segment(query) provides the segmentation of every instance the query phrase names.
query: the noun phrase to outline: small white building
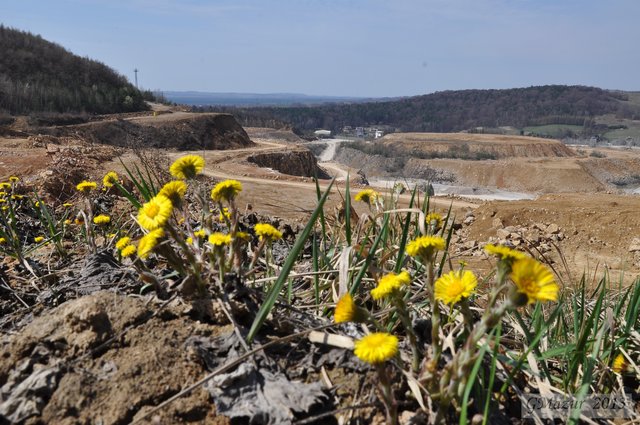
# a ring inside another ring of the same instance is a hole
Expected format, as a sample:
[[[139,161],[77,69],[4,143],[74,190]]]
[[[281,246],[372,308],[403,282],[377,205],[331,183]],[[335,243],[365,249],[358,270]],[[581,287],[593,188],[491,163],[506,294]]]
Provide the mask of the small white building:
[[[314,131],[314,135],[319,138],[326,138],[331,137],[331,133],[332,134],[330,130],[325,130],[322,129]]]
[[[382,130],[378,130],[376,129],[374,133],[374,138],[377,139],[383,137],[384,133]]]

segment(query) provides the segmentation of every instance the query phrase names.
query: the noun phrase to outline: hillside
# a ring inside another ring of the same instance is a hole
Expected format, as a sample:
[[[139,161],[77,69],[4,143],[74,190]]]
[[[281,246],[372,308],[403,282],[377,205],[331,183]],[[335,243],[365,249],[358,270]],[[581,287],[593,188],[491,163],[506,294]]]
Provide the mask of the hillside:
[[[0,94],[0,112],[9,113],[14,115],[38,112],[75,113],[79,112],[96,113],[113,113],[143,110],[147,108],[143,98],[143,93],[128,82],[126,78],[100,62],[72,54],[61,46],[43,39],[39,36],[0,25]]]
[[[484,127],[493,128],[509,126],[519,129],[529,126],[558,125],[572,125],[587,134],[599,134],[611,129],[597,121],[596,117],[607,115],[623,119],[640,119],[640,107],[628,93],[608,91],[594,87],[549,85],[533,87],[499,90],[473,90],[447,91],[395,100],[352,104],[334,104],[310,107],[216,108],[235,114],[243,125],[261,126],[272,125],[276,122],[291,126],[301,132],[306,132],[320,128],[330,129],[335,132],[341,132],[344,126],[386,126],[401,132],[453,132]]]

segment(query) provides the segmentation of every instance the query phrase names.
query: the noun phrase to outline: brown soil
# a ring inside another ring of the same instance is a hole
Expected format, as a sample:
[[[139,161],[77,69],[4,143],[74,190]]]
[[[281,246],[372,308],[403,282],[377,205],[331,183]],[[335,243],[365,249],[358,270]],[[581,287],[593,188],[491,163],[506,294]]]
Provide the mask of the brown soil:
[[[508,157],[552,157],[575,156],[574,152],[558,141],[554,140],[531,137],[484,134],[456,133],[398,133],[387,135],[376,142],[404,150],[408,152],[444,152],[452,148],[466,147],[472,153],[484,152],[494,155],[499,158]]]
[[[202,363],[189,349],[187,339],[194,336],[213,337],[226,328],[195,321],[186,315],[190,306],[177,303],[163,310],[163,314],[148,319],[159,306],[135,298],[107,292],[101,292],[69,302],[44,314],[36,319],[14,336],[2,342],[4,355],[0,360],[0,382],[12,382],[48,368],[56,372],[52,375],[58,384],[54,386],[37,422],[65,424],[89,423],[122,424],[131,422],[137,412],[145,413],[145,406],[154,406],[182,389],[184,385],[196,381],[206,372]],[[215,409],[208,393],[201,388],[163,412],[153,421],[160,423],[182,423],[187,422],[228,423],[224,418],[215,419]],[[112,338],[117,340],[103,349],[99,347]],[[33,417],[28,423],[36,423]]]
[[[465,236],[460,245],[476,242],[477,249],[468,250],[460,256],[476,263],[486,257],[480,248],[487,242],[498,243],[513,239],[522,241],[520,249],[526,247],[536,256],[540,256],[540,243],[534,242],[544,239],[550,250],[543,250],[545,257],[555,264],[556,270],[564,276],[566,284],[578,284],[584,272],[590,284],[595,279],[600,279],[604,270],[609,271],[612,282],[622,281],[629,283],[640,274],[640,251],[630,251],[634,244],[634,239],[639,237],[640,219],[640,197],[631,195],[597,194],[552,194],[542,196],[534,201],[497,201],[484,203],[473,211],[475,220],[462,232]],[[521,237],[504,237],[512,227]],[[556,225],[557,229],[547,230],[552,225]]]

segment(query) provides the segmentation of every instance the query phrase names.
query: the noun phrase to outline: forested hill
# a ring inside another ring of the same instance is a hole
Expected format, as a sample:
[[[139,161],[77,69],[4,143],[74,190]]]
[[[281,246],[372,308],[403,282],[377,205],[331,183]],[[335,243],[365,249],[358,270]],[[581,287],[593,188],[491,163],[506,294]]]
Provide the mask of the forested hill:
[[[34,112],[68,112],[111,113],[142,110],[146,108],[142,93],[128,82],[126,78],[100,62],[72,54],[61,46],[43,39],[42,37],[0,25],[0,112],[15,114],[28,114]]]
[[[236,115],[243,125],[272,125],[277,122],[286,123],[301,131],[306,131],[322,128],[339,131],[345,126],[376,126],[385,125],[400,131],[429,132],[450,132],[482,127],[514,126],[519,128],[532,125],[559,124],[583,125],[595,116],[612,113],[625,118],[640,119],[640,109],[627,101],[627,95],[622,92],[614,92],[592,87],[550,85],[515,89],[446,91],[396,100],[353,104],[334,104],[312,107],[224,108]]]

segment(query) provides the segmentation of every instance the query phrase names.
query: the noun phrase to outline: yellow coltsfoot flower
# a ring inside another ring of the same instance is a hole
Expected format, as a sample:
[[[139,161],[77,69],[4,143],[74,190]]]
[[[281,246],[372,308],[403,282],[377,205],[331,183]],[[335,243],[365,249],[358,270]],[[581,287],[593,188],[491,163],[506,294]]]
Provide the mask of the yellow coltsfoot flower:
[[[211,234],[208,239],[208,242],[215,247],[220,247],[231,244],[231,236],[227,234],[219,233],[221,232],[218,232]]]
[[[34,242],[39,243],[43,241],[44,241],[45,238],[42,236],[38,236],[34,238]]]
[[[334,323],[340,323],[354,321],[357,311],[357,307],[354,302],[352,296],[348,293],[347,293],[341,297],[336,305],[334,313]]]
[[[370,334],[355,342],[354,354],[361,360],[374,365],[381,363],[394,357],[398,350],[398,338],[388,333],[379,332]]]
[[[140,226],[148,230],[152,230],[163,227],[170,217],[173,210],[173,205],[167,196],[157,195],[146,203],[141,207],[137,218]]]
[[[197,174],[201,173],[204,168],[205,163],[204,158],[198,155],[186,155],[176,160],[170,167],[170,174],[179,179],[193,179]]]
[[[175,180],[165,184],[162,188],[157,194],[167,197],[171,201],[174,206],[179,206],[182,201],[182,199],[186,193],[187,185],[184,181],[180,180]]]
[[[119,250],[123,250],[126,246],[130,244],[131,238],[127,236],[125,236],[121,238],[116,242],[115,247]]]
[[[437,229],[441,228],[443,223],[443,219],[441,215],[439,213],[433,212],[426,215],[425,220],[427,226],[432,226],[436,229]]]
[[[111,219],[110,216],[104,214],[100,214],[100,215],[94,217],[93,220],[94,224],[99,225],[106,225],[106,224],[110,223]]]
[[[124,258],[134,255],[136,252],[137,251],[136,246],[132,245],[127,245],[120,251],[120,255]]]
[[[379,300],[388,296],[397,290],[404,286],[409,284],[411,280],[409,273],[403,270],[400,274],[390,273],[382,277],[379,281],[377,287],[371,290],[371,295],[375,300]]]
[[[148,234],[144,236],[139,240],[137,249],[139,257],[144,259],[148,257],[149,255],[157,245],[160,238],[164,237],[164,230],[160,228],[151,230]]]
[[[103,178],[103,186],[109,188],[113,187],[115,183],[119,182],[119,178],[116,172],[112,171],[108,171]]]
[[[620,374],[621,374],[626,371],[629,365],[628,364],[623,354],[620,353],[615,357],[613,362],[612,369],[615,373]]]
[[[226,202],[233,200],[242,190],[242,185],[239,181],[235,180],[226,180],[219,183],[213,188],[211,192],[211,196],[212,200],[217,202],[228,201]]]
[[[86,180],[76,185],[76,190],[83,193],[88,193],[92,190],[96,189],[97,185],[97,183],[92,181],[86,181]]]
[[[527,258],[529,258],[525,253],[510,248],[506,246],[500,245],[486,244],[484,249],[487,253],[492,254],[498,256],[500,260],[508,261],[510,262]]]
[[[371,189],[365,189],[357,193],[355,197],[355,201],[358,201],[363,202],[370,205],[374,203],[377,198],[379,197],[379,193]]]
[[[513,263],[510,276],[516,287],[517,294],[526,297],[526,303],[531,304],[537,301],[557,301],[559,288],[551,271],[541,263],[535,259],[526,257],[518,260]],[[525,304],[525,302],[516,302],[517,305]]]
[[[435,298],[443,302],[443,303],[452,305],[458,302],[463,298],[469,297],[473,292],[477,284],[476,276],[470,271],[451,271],[437,279],[434,285]]]
[[[259,223],[255,225],[254,230],[261,240],[265,239],[273,241],[282,238],[282,233],[270,224],[264,223]]]
[[[441,251],[445,249],[446,243],[442,237],[434,236],[422,236],[408,243],[406,249],[407,254],[414,257],[420,257],[430,259],[436,251]]]

